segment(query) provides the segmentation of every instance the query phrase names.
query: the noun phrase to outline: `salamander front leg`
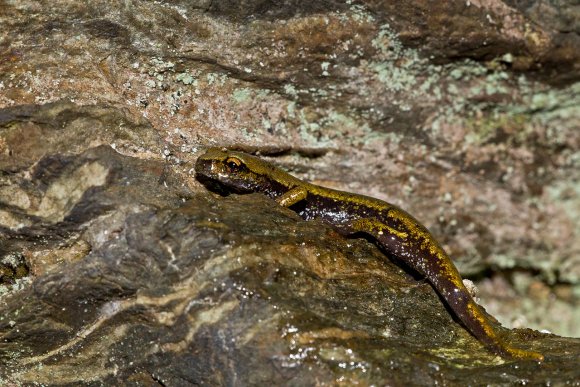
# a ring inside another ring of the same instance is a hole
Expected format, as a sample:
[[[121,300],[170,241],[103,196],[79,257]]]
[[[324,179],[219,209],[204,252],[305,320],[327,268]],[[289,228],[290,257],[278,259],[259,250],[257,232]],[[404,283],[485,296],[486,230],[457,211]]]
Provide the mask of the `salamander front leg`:
[[[277,203],[284,207],[289,207],[307,198],[307,191],[304,187],[295,187],[291,189],[282,195],[275,199]]]

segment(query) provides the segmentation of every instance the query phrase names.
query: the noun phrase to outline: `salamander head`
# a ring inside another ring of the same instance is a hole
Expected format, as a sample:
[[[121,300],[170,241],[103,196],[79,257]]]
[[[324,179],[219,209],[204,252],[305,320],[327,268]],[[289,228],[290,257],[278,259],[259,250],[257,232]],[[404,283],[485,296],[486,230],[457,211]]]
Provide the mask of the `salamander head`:
[[[198,158],[195,166],[196,178],[206,185],[208,185],[212,188],[225,188],[227,191],[239,193],[263,192],[265,188],[270,186],[269,182],[274,179],[277,174],[284,174],[284,172],[260,159],[242,152],[232,151],[222,148],[210,148]]]

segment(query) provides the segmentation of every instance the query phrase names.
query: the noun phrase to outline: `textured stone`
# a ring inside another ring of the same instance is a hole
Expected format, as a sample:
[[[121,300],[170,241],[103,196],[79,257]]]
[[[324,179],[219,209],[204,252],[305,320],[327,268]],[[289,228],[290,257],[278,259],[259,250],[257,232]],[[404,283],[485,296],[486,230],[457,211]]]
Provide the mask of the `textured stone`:
[[[10,383],[44,382],[114,384],[126,379],[136,384],[167,383],[262,384],[281,380],[298,385],[320,383],[431,384],[472,382],[504,384],[542,382],[564,383],[576,380],[577,340],[520,330],[512,331],[514,341],[546,351],[547,366],[495,360],[452,319],[428,285],[408,276],[363,240],[344,240],[318,224],[307,224],[259,197],[216,198],[196,182],[191,171],[197,152],[209,145],[228,146],[259,153],[298,176],[323,185],[378,197],[404,207],[427,225],[448,250],[462,272],[476,281],[484,306],[506,326],[547,329],[564,336],[578,336],[580,272],[580,156],[580,105],[577,7],[572,2],[506,1],[397,2],[374,1],[255,1],[64,2],[0,2],[0,283],[0,338],[3,382]]]
[[[75,154],[71,152],[48,153],[35,162],[36,153],[5,176],[5,183],[30,198],[29,206],[3,205],[4,210],[22,221],[18,225],[8,222],[1,223],[3,257],[22,254],[33,276],[11,274],[13,284],[1,298],[0,337],[1,380],[5,383],[71,384],[96,382],[110,385],[129,380],[139,384],[250,384],[281,383],[301,385],[318,383],[431,384],[435,381],[457,383],[524,383],[532,378],[556,384],[578,377],[576,363],[580,342],[529,330],[503,331],[516,345],[542,351],[546,357],[545,367],[532,362],[507,362],[492,355],[454,319],[427,282],[417,281],[365,239],[345,239],[319,222],[303,222],[296,214],[257,194],[223,198],[207,192],[196,194],[182,183],[181,177],[164,167],[164,161],[124,156],[104,145]],[[46,142],[60,149],[61,130],[49,125],[44,134]],[[10,202],[10,196],[2,196],[2,203]],[[87,110],[80,108],[77,112],[82,117]],[[474,376],[478,367],[486,371]],[[79,136],[77,143],[88,140]]]

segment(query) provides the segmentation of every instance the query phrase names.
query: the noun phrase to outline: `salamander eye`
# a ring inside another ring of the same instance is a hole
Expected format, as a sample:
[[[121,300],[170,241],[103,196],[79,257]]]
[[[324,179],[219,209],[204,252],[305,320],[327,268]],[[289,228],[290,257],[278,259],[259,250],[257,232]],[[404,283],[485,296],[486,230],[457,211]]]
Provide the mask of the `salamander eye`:
[[[230,157],[226,159],[225,163],[229,170],[233,172],[233,171],[237,171],[242,166],[242,162],[238,158],[232,157]]]

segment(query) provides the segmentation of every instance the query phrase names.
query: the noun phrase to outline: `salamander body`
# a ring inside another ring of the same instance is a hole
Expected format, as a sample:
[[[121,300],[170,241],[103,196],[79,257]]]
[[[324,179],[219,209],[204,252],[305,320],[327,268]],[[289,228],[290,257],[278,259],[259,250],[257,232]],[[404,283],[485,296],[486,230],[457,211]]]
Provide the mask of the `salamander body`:
[[[209,185],[217,183],[228,191],[241,194],[255,192],[262,193],[275,200],[281,205],[296,211],[304,220],[320,219],[345,236],[362,233],[372,236],[380,246],[414,270],[425,276],[468,330],[488,348],[493,352],[504,357],[533,359],[541,361],[544,357],[539,353],[512,347],[501,338],[490,322],[488,317],[473,299],[463,283],[461,276],[450,258],[428,230],[409,214],[396,206],[377,199],[361,195],[326,188],[305,182],[258,158],[244,153],[217,148],[211,148],[198,158],[195,169],[199,180]]]

